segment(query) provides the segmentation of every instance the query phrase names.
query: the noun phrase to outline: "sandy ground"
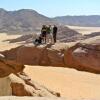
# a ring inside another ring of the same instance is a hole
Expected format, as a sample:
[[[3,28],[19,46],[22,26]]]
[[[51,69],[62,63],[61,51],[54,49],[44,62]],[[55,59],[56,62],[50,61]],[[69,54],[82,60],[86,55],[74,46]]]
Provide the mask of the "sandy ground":
[[[0,100],[67,100],[64,98],[54,98],[42,97],[22,97],[10,96],[6,96],[4,97],[0,97]]]
[[[82,35],[86,34],[90,34],[94,32],[100,32],[100,27],[83,27],[77,26],[73,26],[65,25],[72,29],[76,30],[78,32],[84,34]]]
[[[8,39],[13,39],[19,37],[21,35],[8,35],[5,33],[0,33],[0,51],[6,50],[10,50],[9,49],[17,47],[17,46],[21,44],[12,43],[14,44],[10,43],[9,45],[9,42],[5,41],[7,42],[2,42]]]
[[[26,66],[25,71],[34,81],[36,81],[41,84],[47,87],[52,90],[60,92],[62,96],[68,98],[68,100],[72,99],[77,100],[100,100],[100,75],[98,75],[90,73],[83,72],[77,71],[73,69],[61,68],[48,67],[32,66]],[[10,38],[14,38],[16,37],[15,35],[11,36],[7,36],[6,34],[1,34],[0,32],[0,51],[5,50],[18,46],[20,44],[10,44],[7,42],[2,42],[2,41]]]
[[[27,66],[25,70],[25,71],[32,79],[45,86],[52,90],[57,91],[61,93],[62,97],[65,97],[69,99],[67,100],[72,99],[78,100],[85,99],[95,100],[97,99],[99,100],[100,98],[100,75],[98,75],[90,73],[77,71],[73,69],[64,68],[48,67],[32,66]]]

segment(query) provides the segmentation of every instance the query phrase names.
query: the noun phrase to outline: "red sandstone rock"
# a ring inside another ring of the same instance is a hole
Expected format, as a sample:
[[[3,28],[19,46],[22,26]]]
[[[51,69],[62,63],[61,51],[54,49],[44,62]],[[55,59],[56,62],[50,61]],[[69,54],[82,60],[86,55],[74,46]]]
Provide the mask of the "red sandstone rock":
[[[24,67],[25,66],[21,64],[16,62],[17,61],[11,60],[9,60],[5,58],[6,57],[0,54],[0,78],[3,78],[0,80],[3,80],[4,77],[8,77],[6,78],[5,78],[3,82],[6,82],[5,85],[6,83],[8,87],[5,88],[9,89],[11,89],[6,91],[9,91],[4,93],[4,90],[3,93],[0,93],[1,96],[8,94],[11,95],[11,94],[12,93],[12,95],[17,96],[31,96],[46,97],[60,97],[60,93],[54,92],[48,89],[43,86],[42,86],[37,83],[36,83],[29,78],[23,71]],[[2,84],[5,84],[1,82],[3,81],[1,81],[0,85],[1,84],[2,87]],[[11,74],[12,73],[14,74]],[[12,89],[12,92],[11,91]]]
[[[23,46],[7,51],[2,52],[5,56],[7,59],[15,61],[18,63],[29,65],[41,65],[48,66],[65,67],[69,67],[84,71],[99,73],[100,73],[100,38],[99,36],[97,37],[91,38],[80,42],[72,46],[68,46],[71,44],[64,44],[62,43],[53,45],[51,44],[36,46]]]

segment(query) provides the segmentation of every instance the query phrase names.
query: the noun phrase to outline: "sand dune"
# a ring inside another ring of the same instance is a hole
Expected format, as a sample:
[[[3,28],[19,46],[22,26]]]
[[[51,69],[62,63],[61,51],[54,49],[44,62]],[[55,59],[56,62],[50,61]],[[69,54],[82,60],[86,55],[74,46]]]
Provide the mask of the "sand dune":
[[[67,25],[68,27],[77,31],[78,32],[84,34],[82,35],[87,34],[89,34],[95,32],[100,32],[100,27],[85,27],[75,26],[71,26]]]

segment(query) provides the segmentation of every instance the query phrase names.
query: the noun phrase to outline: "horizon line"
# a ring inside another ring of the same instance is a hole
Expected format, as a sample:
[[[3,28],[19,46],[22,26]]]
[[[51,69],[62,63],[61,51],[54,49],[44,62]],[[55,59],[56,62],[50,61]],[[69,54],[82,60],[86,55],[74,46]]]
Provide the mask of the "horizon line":
[[[47,15],[43,14],[40,12],[36,10],[27,8],[23,8],[19,9],[9,10],[4,8],[0,8],[0,9],[4,10],[8,12],[13,11],[11,12],[23,10],[28,10],[37,12],[37,13],[49,18],[64,17],[69,16],[74,17],[87,16],[100,16],[100,14],[80,14],[70,15],[72,14],[68,15],[70,14],[66,15],[60,15],[49,17],[51,16],[45,16]]]

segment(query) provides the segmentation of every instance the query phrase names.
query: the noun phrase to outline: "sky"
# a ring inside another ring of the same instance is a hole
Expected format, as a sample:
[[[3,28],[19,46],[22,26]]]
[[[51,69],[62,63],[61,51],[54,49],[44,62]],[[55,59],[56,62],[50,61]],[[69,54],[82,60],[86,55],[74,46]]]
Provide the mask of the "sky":
[[[3,9],[14,11],[12,10],[27,9],[31,9],[35,10],[41,14],[42,14],[49,17],[61,16],[70,15],[100,15],[100,0],[0,0],[0,8],[5,8]]]

